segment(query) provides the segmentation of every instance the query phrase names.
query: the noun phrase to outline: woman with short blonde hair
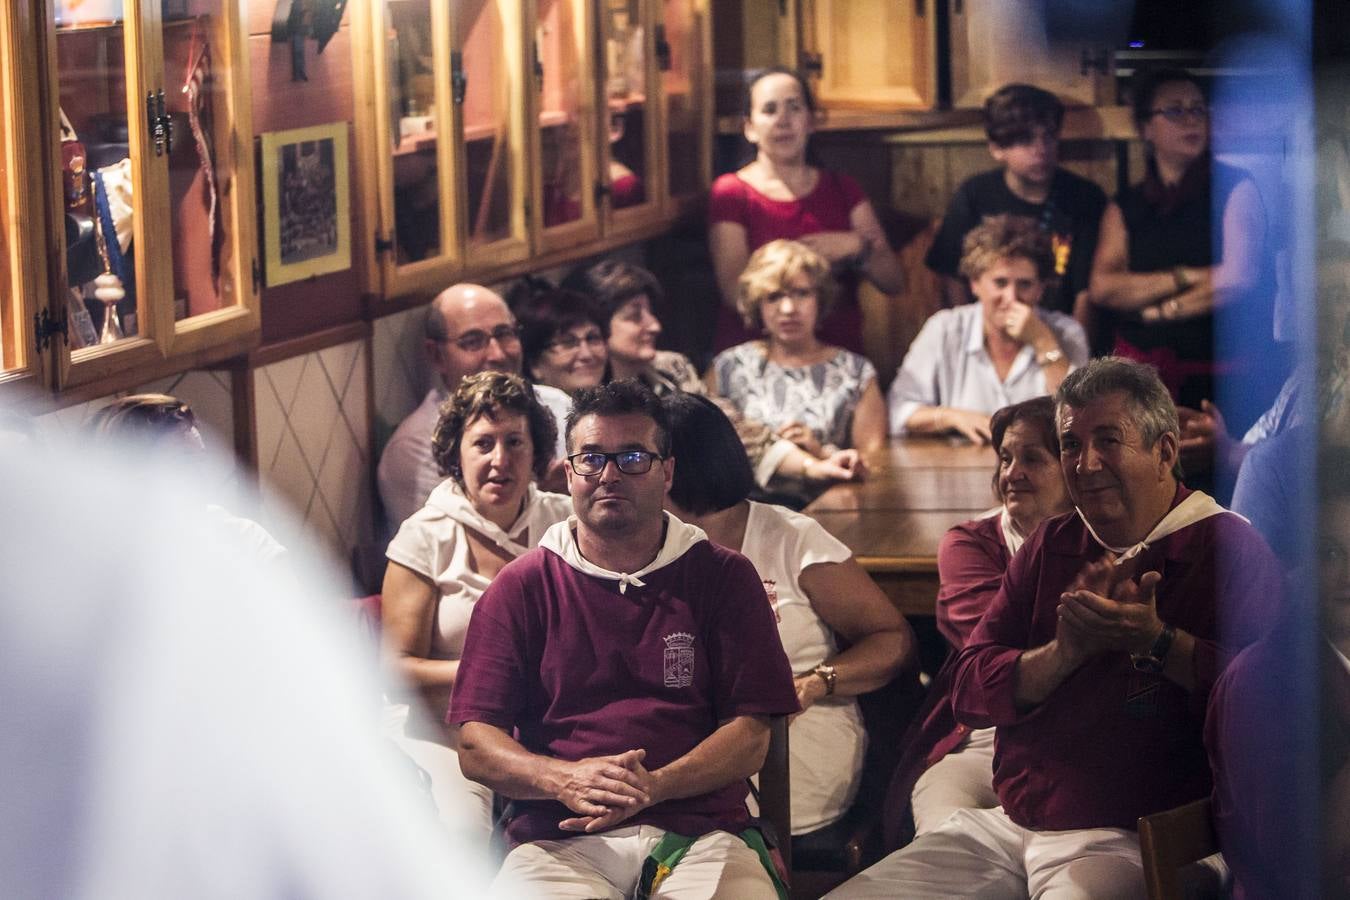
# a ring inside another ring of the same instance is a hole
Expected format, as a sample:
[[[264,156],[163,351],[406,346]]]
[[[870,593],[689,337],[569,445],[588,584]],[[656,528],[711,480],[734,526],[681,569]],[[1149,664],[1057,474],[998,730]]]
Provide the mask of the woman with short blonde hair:
[[[834,297],[834,287],[826,260],[805,243],[778,239],[759,248],[751,256],[738,282],[738,308],[747,325],[765,336],[733,347],[716,356],[708,375],[709,391],[730,401],[747,417],[761,421],[814,457],[823,459],[840,448],[874,449],[884,442],[887,429],[885,406],[872,364],[860,355],[823,342],[816,332]]]

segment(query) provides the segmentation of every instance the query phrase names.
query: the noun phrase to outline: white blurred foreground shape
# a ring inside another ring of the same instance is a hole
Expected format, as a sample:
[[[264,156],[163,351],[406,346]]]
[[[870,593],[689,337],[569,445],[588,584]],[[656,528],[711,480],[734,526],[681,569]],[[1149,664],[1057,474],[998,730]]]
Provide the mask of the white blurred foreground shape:
[[[0,797],[0,895],[9,898],[436,898],[484,896],[489,874],[437,825],[429,801],[376,727],[380,690],[372,652],[345,618],[343,582],[318,568],[299,534],[285,533],[293,578],[278,579],[241,540],[207,514],[204,465],[123,448],[41,451],[32,445],[0,447]]]

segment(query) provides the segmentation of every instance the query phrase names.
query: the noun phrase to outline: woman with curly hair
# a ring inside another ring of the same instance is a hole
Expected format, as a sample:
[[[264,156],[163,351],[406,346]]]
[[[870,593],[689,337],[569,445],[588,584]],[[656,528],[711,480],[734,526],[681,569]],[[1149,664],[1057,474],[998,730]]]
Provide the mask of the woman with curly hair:
[[[956,432],[977,443],[989,443],[991,413],[1014,403],[1053,393],[1068,372],[1088,361],[1087,339],[1081,326],[1068,315],[1043,308],[1039,303],[1055,270],[1049,238],[1032,219],[1004,214],[988,217],[964,237],[960,273],[969,283],[977,302],[939,311],[929,318],[912,343],[889,392],[890,424],[895,434]]]
[[[456,832],[463,834],[469,821],[475,836],[485,843],[491,830],[491,791],[461,775],[453,735],[443,721],[457,674],[459,658],[473,606],[502,567],[537,543],[547,528],[571,514],[570,497],[538,491],[532,482],[548,469],[558,425],[520,377],[487,370],[465,378],[441,410],[433,438],[433,455],[446,479],[433,491],[424,507],[404,522],[386,550],[389,562],[382,590],[383,654],[408,687],[408,696],[391,697],[388,724],[392,738],[430,775],[432,794],[443,820]]]

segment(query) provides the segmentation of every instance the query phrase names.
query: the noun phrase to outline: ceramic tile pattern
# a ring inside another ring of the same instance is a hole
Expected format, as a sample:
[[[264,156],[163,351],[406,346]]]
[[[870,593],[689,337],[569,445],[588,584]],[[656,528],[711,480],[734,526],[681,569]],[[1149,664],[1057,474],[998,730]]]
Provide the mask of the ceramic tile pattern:
[[[330,551],[336,562],[345,568],[352,548],[373,538],[373,507],[369,442],[367,358],[370,349],[365,341],[354,341],[259,368],[255,373],[255,397],[260,479],[264,511],[273,515],[287,513],[301,521],[312,538]]]

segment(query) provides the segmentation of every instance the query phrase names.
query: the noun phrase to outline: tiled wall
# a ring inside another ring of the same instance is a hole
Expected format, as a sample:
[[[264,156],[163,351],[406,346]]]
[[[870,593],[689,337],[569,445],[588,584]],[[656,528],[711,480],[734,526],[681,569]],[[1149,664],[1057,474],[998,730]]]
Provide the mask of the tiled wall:
[[[264,514],[291,513],[316,543],[329,549],[335,563],[346,569],[351,549],[374,539],[374,503],[371,485],[370,427],[368,410],[367,341],[362,339],[297,356],[254,370],[254,390],[259,476]]]

